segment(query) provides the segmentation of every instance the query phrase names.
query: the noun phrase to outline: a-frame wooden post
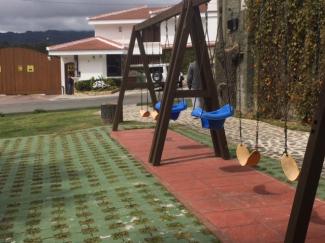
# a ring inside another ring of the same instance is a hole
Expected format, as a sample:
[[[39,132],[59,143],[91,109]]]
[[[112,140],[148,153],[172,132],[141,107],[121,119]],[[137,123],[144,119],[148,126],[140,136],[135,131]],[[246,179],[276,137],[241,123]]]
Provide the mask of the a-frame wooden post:
[[[183,0],[183,8],[179,22],[179,29],[177,32],[174,42],[171,64],[171,68],[168,74],[166,85],[163,96],[162,105],[152,144],[149,160],[153,165],[159,165],[161,160],[163,150],[168,128],[171,108],[172,110],[173,101],[176,95],[177,78],[180,72],[181,64],[183,60],[185,52],[188,37],[191,34],[193,46],[196,48],[196,52],[198,64],[201,69],[201,77],[203,84],[203,92],[201,93],[207,103],[207,109],[210,110],[215,109],[219,107],[217,96],[216,98],[217,89],[213,80],[205,38],[198,4],[193,6],[192,0]],[[229,153],[223,128],[220,132],[211,131],[211,135],[216,156],[221,156],[225,159],[229,159]],[[183,97],[179,91],[177,97]],[[188,96],[195,93],[187,92]]]
[[[119,120],[122,110],[123,106],[123,102],[127,86],[127,82],[130,68],[131,61],[133,54],[135,44],[135,40],[136,36],[135,37],[135,32],[134,27],[131,34],[130,42],[126,59],[125,65],[124,67],[122,81],[119,94],[117,107],[115,112],[115,116],[114,116],[112,129],[113,131],[117,131],[118,129]]]
[[[152,80],[149,69],[149,64],[148,59],[146,55],[145,50],[143,43],[143,38],[140,32],[141,31],[136,31],[136,37],[138,44],[142,61],[144,67],[144,71],[146,76],[147,82],[147,87],[149,90],[150,95],[151,97],[151,101],[153,105],[157,103],[157,100],[156,95],[154,90],[154,86]]]
[[[316,110],[307,146],[296,192],[287,229],[285,241],[287,243],[299,243],[305,242],[307,232],[312,211],[318,185],[323,166],[325,151],[324,147],[325,143],[325,85],[323,85],[319,100],[318,109]]]
[[[181,63],[183,59],[185,53],[186,45],[190,30],[190,26],[189,24],[193,16],[193,10],[192,5],[190,0],[184,0],[182,12],[179,19],[179,28],[174,39],[172,54],[171,56],[170,69],[168,73],[166,82],[162,98],[162,103],[154,135],[150,153],[149,158],[149,162],[155,165],[159,165],[160,163],[168,128],[170,116],[170,112],[172,108],[173,102],[175,95],[177,83],[177,78],[179,74],[180,68]]]
[[[112,131],[118,131],[119,118],[122,111],[123,103],[125,92],[128,88],[128,77],[132,58],[136,39],[138,44],[140,52],[141,59],[143,64],[147,82],[146,84],[133,84],[131,88],[142,87],[148,88],[153,106],[157,101],[156,95],[154,91],[154,88],[149,70],[149,66],[144,47],[141,33],[133,27],[127,56],[125,64],[121,86],[119,94],[117,108],[114,117]]]
[[[210,91],[209,97],[205,97],[204,101],[205,105],[207,111],[212,111],[219,107],[219,102],[217,94],[218,94],[217,87],[212,74],[211,69],[208,51],[205,40],[205,35],[202,26],[202,22],[199,7],[194,7],[194,17],[192,20],[192,26],[190,34],[195,52],[198,63],[202,64],[198,66],[202,69],[200,71],[203,89]],[[214,151],[216,156],[220,156],[224,159],[229,159],[230,157],[226,138],[224,128],[217,131],[210,129],[210,133],[214,147]]]

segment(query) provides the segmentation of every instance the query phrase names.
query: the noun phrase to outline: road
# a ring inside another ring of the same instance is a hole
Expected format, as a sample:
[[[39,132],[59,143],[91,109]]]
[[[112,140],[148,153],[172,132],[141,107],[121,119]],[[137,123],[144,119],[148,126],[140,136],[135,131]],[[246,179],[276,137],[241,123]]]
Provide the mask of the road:
[[[48,96],[42,95],[20,96],[0,96],[0,113],[6,114],[13,113],[32,112],[37,109],[48,110],[54,110],[73,109],[77,108],[98,107],[104,103],[117,103],[118,93],[115,94],[102,96],[76,97],[78,96]],[[124,104],[135,104],[140,102],[140,96],[139,92],[135,91],[127,92],[124,100]]]

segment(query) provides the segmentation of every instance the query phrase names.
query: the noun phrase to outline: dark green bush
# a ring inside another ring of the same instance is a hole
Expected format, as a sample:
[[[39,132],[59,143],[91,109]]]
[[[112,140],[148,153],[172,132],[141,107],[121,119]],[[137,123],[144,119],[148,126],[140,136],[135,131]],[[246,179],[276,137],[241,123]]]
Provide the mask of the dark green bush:
[[[119,87],[121,83],[121,79],[113,79],[101,77],[96,78],[98,79],[91,78],[93,79],[87,80],[79,81],[75,83],[75,89],[78,91],[83,91],[100,90],[110,90],[115,87]],[[102,88],[93,88],[93,86],[96,81],[104,81],[104,83],[108,85],[108,87]]]
[[[88,91],[92,90],[92,86],[94,82],[94,80],[83,80],[85,81],[80,81],[75,83],[75,86],[76,90],[81,91]]]

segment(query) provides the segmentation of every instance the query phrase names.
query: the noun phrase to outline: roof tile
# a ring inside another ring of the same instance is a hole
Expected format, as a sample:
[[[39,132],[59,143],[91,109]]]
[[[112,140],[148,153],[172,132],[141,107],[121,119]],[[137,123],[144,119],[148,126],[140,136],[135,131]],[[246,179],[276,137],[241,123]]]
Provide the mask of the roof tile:
[[[99,21],[116,20],[120,20],[139,19],[145,19],[149,18],[152,11],[156,11],[160,9],[165,9],[165,7],[154,7],[142,6],[140,7],[135,8],[119,11],[113,12],[96,16],[95,16],[88,18],[88,20],[93,21]]]
[[[66,43],[52,46],[48,47],[49,52],[50,51],[83,51],[102,50],[122,50],[126,48],[121,44],[114,41],[109,40],[102,37],[92,37],[90,38],[82,39],[80,40]]]

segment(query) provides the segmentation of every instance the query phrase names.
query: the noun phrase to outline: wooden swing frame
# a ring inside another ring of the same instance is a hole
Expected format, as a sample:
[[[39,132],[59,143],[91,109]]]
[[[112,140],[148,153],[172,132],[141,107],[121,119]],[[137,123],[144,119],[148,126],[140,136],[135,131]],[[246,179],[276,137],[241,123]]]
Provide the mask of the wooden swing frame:
[[[117,108],[113,123],[113,131],[117,131],[119,120],[116,119],[122,110],[123,102],[125,91],[130,86],[128,83],[128,75],[130,67],[130,60],[133,54],[135,40],[137,40],[147,80],[147,85],[143,84],[145,88],[149,89],[153,105],[157,102],[149,70],[148,63],[143,45],[143,40],[140,32],[180,14],[179,21],[179,27],[175,37],[172,52],[170,66],[162,98],[162,104],[158,118],[152,145],[149,160],[154,165],[160,165],[163,150],[169,124],[170,112],[172,108],[174,98],[200,97],[204,98],[207,111],[211,111],[219,108],[219,104],[216,85],[213,80],[207,46],[205,40],[201,17],[200,14],[199,5],[209,2],[211,0],[184,0],[184,1],[157,15],[133,27],[128,53],[124,70]],[[201,69],[202,90],[177,90],[177,78],[179,75],[186,48],[189,35],[191,36],[192,42],[194,49],[202,51],[200,53],[196,52],[197,62]],[[215,155],[224,159],[230,159],[230,156],[224,129],[218,131],[210,130],[211,138],[213,143]],[[133,87],[139,87],[136,85],[130,85]]]
[[[199,5],[209,2],[209,0],[182,0],[184,1],[167,10],[133,27],[129,48],[124,70],[120,93],[118,100],[118,104],[113,123],[113,131],[117,131],[118,127],[120,113],[122,112],[123,101],[126,89],[131,88],[148,88],[150,93],[153,105],[157,102],[148,66],[142,38],[140,31],[180,14],[179,23],[179,27],[174,42],[170,67],[165,88],[163,93],[162,108],[159,115],[151,149],[149,161],[154,165],[159,165],[160,163],[168,128],[170,113],[174,98],[197,97],[204,97],[207,110],[210,111],[219,107],[218,98],[214,96],[217,92],[217,88],[213,80],[206,43],[199,10]],[[325,153],[323,146],[325,142],[325,85],[323,85],[310,134],[298,183],[285,237],[285,243],[301,243],[305,241],[312,210],[320,177],[322,170]],[[177,91],[177,78],[179,74],[186,47],[187,37],[191,35],[192,42],[195,49],[202,51],[202,55],[196,55],[199,66],[202,67],[201,74],[203,90],[187,90]],[[147,84],[136,84],[128,83],[128,76],[130,68],[130,63],[133,52],[136,38],[137,39],[141,55],[147,80]],[[220,156],[224,159],[230,159],[224,128],[217,132],[212,130],[210,132],[216,156]]]

